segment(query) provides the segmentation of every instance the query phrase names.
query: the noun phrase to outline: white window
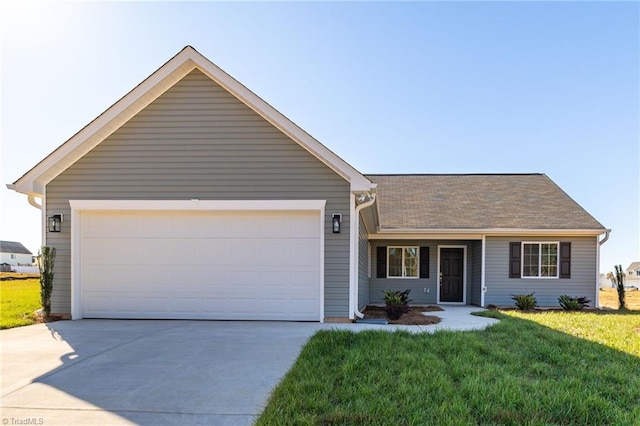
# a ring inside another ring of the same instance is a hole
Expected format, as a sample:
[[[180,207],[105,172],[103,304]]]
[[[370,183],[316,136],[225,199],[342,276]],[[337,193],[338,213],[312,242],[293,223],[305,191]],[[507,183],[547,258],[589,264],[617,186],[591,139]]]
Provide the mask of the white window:
[[[419,252],[419,247],[388,247],[387,254],[387,277],[392,278],[418,278]]]
[[[16,255],[15,254],[11,254],[11,259],[16,259]]]
[[[640,276],[640,270],[636,270],[636,276]]]
[[[558,278],[558,263],[559,259],[558,254],[559,243],[555,242],[522,242],[522,278]]]

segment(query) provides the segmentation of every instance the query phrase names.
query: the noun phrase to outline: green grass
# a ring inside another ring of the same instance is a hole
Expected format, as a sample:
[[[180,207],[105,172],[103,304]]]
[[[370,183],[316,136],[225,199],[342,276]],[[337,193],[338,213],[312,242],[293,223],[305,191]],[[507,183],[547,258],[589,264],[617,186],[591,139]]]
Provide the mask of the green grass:
[[[40,308],[40,292],[39,279],[34,278],[33,279],[6,281],[0,281],[0,329],[5,329],[33,324],[36,322],[34,311]]]
[[[484,331],[470,332],[438,332],[434,334],[411,335],[407,333],[322,331],[310,339],[292,368],[274,392],[257,425],[506,425],[593,425],[598,424],[637,425],[640,418],[640,352],[637,347],[640,336],[634,330],[640,323],[640,314],[531,314],[487,312],[501,319],[500,323]]]
[[[594,342],[640,357],[640,312],[608,313],[585,312],[581,313],[571,312],[524,313],[516,311],[509,311],[504,313],[511,317],[529,320],[544,326],[576,337]]]

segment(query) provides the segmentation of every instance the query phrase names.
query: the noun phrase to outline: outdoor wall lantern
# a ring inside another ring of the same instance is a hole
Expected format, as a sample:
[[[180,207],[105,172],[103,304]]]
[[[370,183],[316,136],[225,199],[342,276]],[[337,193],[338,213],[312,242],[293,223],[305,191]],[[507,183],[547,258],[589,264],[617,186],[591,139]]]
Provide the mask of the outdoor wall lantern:
[[[332,229],[333,233],[340,233],[341,224],[342,220],[342,214],[336,213],[335,212],[332,216]]]
[[[60,232],[61,230],[61,224],[63,221],[63,215],[61,214],[55,214],[49,217],[48,218],[48,228],[49,232]]]

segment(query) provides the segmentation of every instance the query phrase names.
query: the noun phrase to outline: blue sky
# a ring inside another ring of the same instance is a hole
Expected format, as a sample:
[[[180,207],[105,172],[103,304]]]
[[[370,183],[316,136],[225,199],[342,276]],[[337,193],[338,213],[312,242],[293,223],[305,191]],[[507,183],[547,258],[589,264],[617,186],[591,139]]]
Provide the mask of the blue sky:
[[[2,33],[2,159],[2,183],[11,183],[136,85],[186,45],[190,44],[363,173],[473,173],[544,172],[613,233],[602,249],[601,272],[640,259],[640,5],[636,2],[590,2],[230,3],[113,2],[107,3],[4,2],[0,6]],[[40,243],[39,211],[28,205],[26,198],[3,187],[0,191],[2,210],[0,239],[21,241],[35,253]]]

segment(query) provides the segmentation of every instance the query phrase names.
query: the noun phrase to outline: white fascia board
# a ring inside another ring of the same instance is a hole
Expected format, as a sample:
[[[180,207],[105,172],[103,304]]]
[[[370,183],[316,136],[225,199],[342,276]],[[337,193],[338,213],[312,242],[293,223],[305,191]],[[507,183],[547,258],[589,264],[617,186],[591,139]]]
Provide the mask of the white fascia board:
[[[603,229],[541,229],[503,228],[497,228],[493,229],[406,229],[380,230],[378,233],[370,235],[370,239],[375,239],[379,240],[396,238],[401,239],[434,239],[447,237],[448,238],[454,238],[481,239],[483,234],[488,237],[495,236],[515,236],[548,235],[585,236],[600,235],[608,231]]]
[[[15,182],[15,190],[21,193],[42,195],[44,186],[98,145],[102,141],[161,95],[195,68],[195,63],[186,57],[186,48],[171,59],[155,72],[55,150]]]
[[[469,240],[479,240],[482,238],[482,234],[478,233],[388,233],[381,232],[373,234],[369,234],[369,239],[372,240],[440,240],[446,239]]]
[[[137,86],[15,182],[14,190],[21,193],[36,195],[42,195],[44,186],[78,160],[193,70],[197,68],[223,87],[246,105],[272,124],[350,183],[352,191],[366,191],[375,188],[374,184],[338,156],[308,134],[263,100],[191,47],[187,46]]]
[[[319,211],[325,208],[326,200],[69,200],[72,211],[83,210],[114,211]]]

